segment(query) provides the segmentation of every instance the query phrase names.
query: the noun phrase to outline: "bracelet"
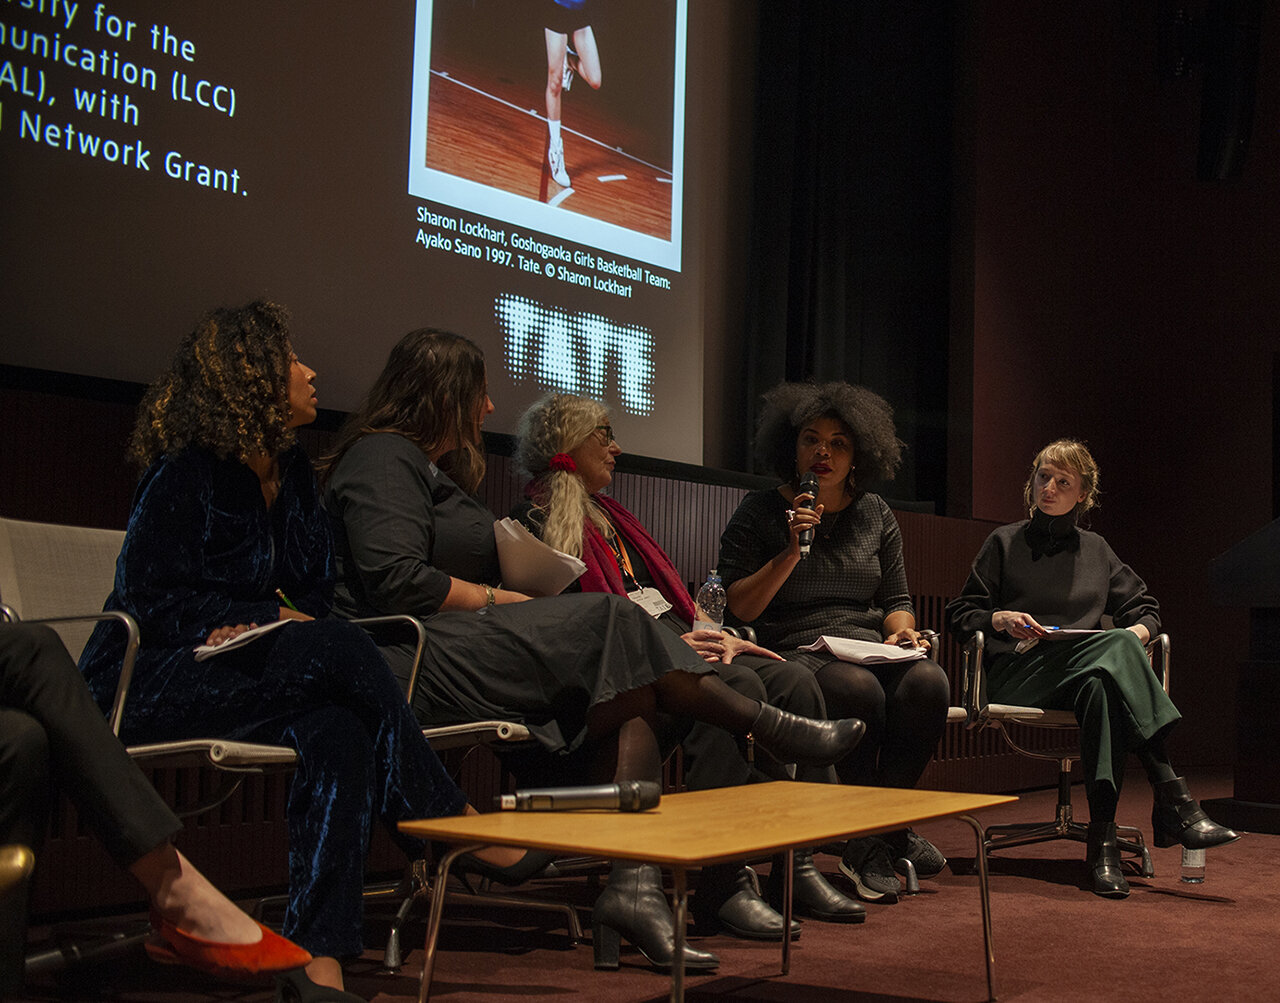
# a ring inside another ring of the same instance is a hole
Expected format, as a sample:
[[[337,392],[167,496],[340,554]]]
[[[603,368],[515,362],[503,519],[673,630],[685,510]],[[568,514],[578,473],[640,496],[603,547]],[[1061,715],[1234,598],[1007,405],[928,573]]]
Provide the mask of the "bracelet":
[[[493,607],[496,602],[495,592],[492,586],[486,584],[484,587],[486,594],[486,606]]]

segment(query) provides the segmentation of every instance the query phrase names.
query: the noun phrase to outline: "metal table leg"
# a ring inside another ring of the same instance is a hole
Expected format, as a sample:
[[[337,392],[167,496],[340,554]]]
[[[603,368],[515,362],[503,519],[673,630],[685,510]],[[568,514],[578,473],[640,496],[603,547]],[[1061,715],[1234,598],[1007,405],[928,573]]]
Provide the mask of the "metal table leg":
[[[789,847],[785,852],[783,864],[785,868],[783,883],[783,927],[781,970],[782,975],[789,975],[790,965],[791,937],[790,932],[793,913],[794,848]]]
[[[969,825],[975,834],[976,846],[975,857],[978,867],[986,969],[989,1001],[996,1000],[994,985],[994,956],[990,904],[988,864],[985,845],[985,833],[981,824],[971,815],[960,815],[959,819]]]
[[[687,912],[688,903],[687,876],[685,869],[678,866],[673,868],[674,886],[674,903],[673,916],[674,952],[672,962],[672,984],[671,997],[672,1003],[684,1003],[684,949],[686,938]]]
[[[429,999],[438,936],[446,894],[446,883],[450,867],[459,856],[482,848],[486,844],[474,844],[457,847],[448,851],[441,857],[436,870],[436,878],[431,891],[431,899],[428,922],[425,938],[423,967],[418,997],[419,1003],[425,1003]]]

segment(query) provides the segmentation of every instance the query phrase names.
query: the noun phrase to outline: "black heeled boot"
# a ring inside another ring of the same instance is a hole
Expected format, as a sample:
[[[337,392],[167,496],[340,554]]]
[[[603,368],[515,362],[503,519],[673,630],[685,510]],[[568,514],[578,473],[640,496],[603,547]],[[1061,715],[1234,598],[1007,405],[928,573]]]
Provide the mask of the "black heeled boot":
[[[722,930],[742,939],[778,942],[782,941],[783,919],[780,913],[759,895],[753,870],[745,865],[729,864],[702,868],[693,902],[693,914],[696,927],[701,931],[712,933]],[[802,928],[793,919],[790,932],[793,939],[799,937]]]
[[[1226,844],[1240,838],[1240,834],[1212,821],[1190,794],[1184,777],[1176,778],[1153,785],[1154,801],[1152,816],[1154,842],[1157,847],[1167,847],[1179,844],[1190,849],[1205,849]]]
[[[1123,898],[1129,895],[1130,889],[1123,872],[1116,834],[1116,825],[1114,821],[1105,823],[1091,821],[1088,827],[1086,849],[1087,862],[1090,872],[1091,889],[1095,895],[1112,898]]]
[[[860,923],[866,920],[866,909],[861,903],[843,894],[829,883],[814,863],[812,850],[796,849],[793,853],[793,875],[792,904],[794,913],[826,922]],[[781,910],[783,905],[785,855],[774,858],[766,889],[768,902],[776,909]]]
[[[617,862],[613,865],[607,886],[593,905],[592,917],[594,966],[601,970],[616,970],[620,963],[620,938],[625,936],[651,964],[663,971],[670,971],[674,957],[673,917],[662,889],[660,869],[654,865]],[[686,943],[684,947],[684,970],[689,971],[711,971],[719,966],[717,955],[692,948]]]
[[[750,730],[758,746],[781,762],[809,766],[829,766],[847,756],[858,744],[866,730],[865,722],[856,718],[822,721],[792,714],[764,702]]]

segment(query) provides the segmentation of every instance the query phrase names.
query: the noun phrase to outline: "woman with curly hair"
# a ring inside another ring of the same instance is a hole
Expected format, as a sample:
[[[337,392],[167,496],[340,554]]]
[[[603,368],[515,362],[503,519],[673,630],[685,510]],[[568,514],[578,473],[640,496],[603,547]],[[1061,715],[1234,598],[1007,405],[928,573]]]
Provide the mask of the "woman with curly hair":
[[[621,450],[614,437],[607,408],[599,401],[566,394],[547,394],[528,409],[519,423],[516,463],[532,479],[525,491],[528,498],[511,513],[552,547],[582,559],[588,568],[575,585],[581,591],[610,593],[628,597],[712,665],[735,691],[807,716],[822,717],[827,713],[819,686],[808,668],[782,660],[774,652],[719,630],[693,630],[694,604],[676,566],[630,511],[603,492],[612,482],[615,461]],[[694,916],[703,928],[719,927],[745,939],[782,939],[782,919],[775,907],[781,904],[783,872],[776,859],[766,894],[773,906],[760,899],[748,868],[736,863],[703,868],[694,902]],[[792,779],[783,765],[760,753],[751,764],[737,738],[719,727],[700,723],[684,738],[685,782],[689,789],[707,789],[775,779]],[[811,852],[795,851],[793,899],[797,912],[828,921],[859,922],[865,918],[864,906],[833,889],[812,863]],[[798,779],[829,783],[832,770],[800,767]]]
[[[729,612],[741,622],[753,624],[761,643],[814,670],[831,717],[857,716],[867,722],[867,738],[835,768],[844,783],[908,788],[915,785],[933,754],[946,722],[950,688],[943,670],[930,658],[865,665],[836,660],[829,654],[797,650],[823,634],[928,649],[930,643],[918,632],[906,579],[899,526],[885,501],[860,485],[893,477],[902,454],[888,403],[865,388],[838,382],[819,385],[784,383],[765,394],[756,440],[757,456],[784,482],[776,488],[747,493],[722,534],[718,566],[727,591]],[[910,830],[848,841],[840,866],[866,901],[893,903],[901,886],[893,868],[897,860],[910,859],[920,877],[936,874],[946,862],[933,846]],[[816,493],[802,492],[801,483],[809,474],[817,481]],[[803,553],[802,533],[813,538],[807,558]]]
[[[263,301],[240,308],[214,310],[182,341],[169,370],[152,385],[142,405],[130,453],[146,469],[138,486],[107,609],[127,611],[139,622],[142,640],[120,737],[129,742],[215,737],[291,746],[300,756],[288,796],[290,898],[284,924],[286,935],[311,952],[309,1000],[357,1000],[342,990],[341,958],[361,953],[362,872],[372,821],[380,818],[409,855],[421,856],[425,844],[398,836],[396,821],[463,813],[467,802],[428,745],[383,657],[360,628],[327,616],[333,582],[333,545],[308,458],[295,441],[294,429],[316,418],[315,374],[293,354],[285,309]],[[125,640],[105,622],[97,628],[81,658],[81,669],[100,707],[111,705]],[[225,643],[254,625],[285,620],[283,628],[200,662],[195,647]],[[491,851],[492,860],[508,864],[514,851]]]
[[[1037,453],[1022,492],[1030,518],[996,529],[983,544],[961,593],[946,608],[952,628],[964,641],[980,629],[987,634],[989,698],[1006,703],[1074,711],[1081,728],[1081,755],[1090,814],[1085,853],[1092,892],[1103,897],[1122,898],[1129,894],[1116,839],[1116,809],[1128,752],[1134,751],[1155,793],[1152,820],[1156,845],[1203,849],[1232,842],[1239,834],[1212,821],[1193,798],[1166,756],[1164,740],[1181,716],[1152,671],[1144,646],[1160,628],[1159,605],[1140,578],[1120,560],[1102,537],[1079,526],[1080,518],[1095,506],[1099,490],[1099,467],[1084,443],[1064,438],[1051,443]],[[1048,626],[1098,631],[1089,635],[1040,643],[1049,633]],[[1112,629],[1101,630],[1103,615],[1112,618]]]
[[[659,712],[702,719],[740,734],[751,730],[760,746],[785,760],[827,765],[848,753],[862,735],[861,721],[821,721],[800,717],[731,690],[694,651],[627,600],[611,595],[571,595],[537,599],[501,587],[493,515],[474,494],[482,476],[481,425],[494,406],[488,396],[483,353],[470,340],[449,332],[421,328],[401,338],[364,402],[350,417],[321,474],[338,548],[339,580],[335,606],[344,616],[403,613],[421,617],[428,636],[414,703],[420,718],[431,725],[497,718],[524,722],[539,743],[538,755],[520,762],[523,779],[536,769],[542,782],[575,782],[578,770],[592,780],[660,781],[661,760],[656,728]],[[616,861],[607,886],[592,910],[596,967],[617,968],[619,936],[626,936],[658,967],[669,967],[674,956],[673,926],[656,867]],[[686,946],[684,965],[693,971],[717,966],[716,956]]]

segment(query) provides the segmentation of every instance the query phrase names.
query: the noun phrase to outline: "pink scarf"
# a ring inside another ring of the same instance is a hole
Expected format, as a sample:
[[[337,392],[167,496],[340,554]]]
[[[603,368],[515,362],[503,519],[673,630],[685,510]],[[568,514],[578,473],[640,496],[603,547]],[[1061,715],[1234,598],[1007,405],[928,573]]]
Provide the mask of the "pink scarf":
[[[657,544],[632,513],[612,498],[596,494],[593,499],[605,512],[625,545],[639,553],[648,569],[657,589],[673,607],[673,612],[686,622],[693,623],[694,606],[681,576],[667,555]],[[627,592],[613,549],[593,524],[589,522],[585,525],[582,560],[588,565],[579,581],[584,592],[609,592],[625,596]]]

